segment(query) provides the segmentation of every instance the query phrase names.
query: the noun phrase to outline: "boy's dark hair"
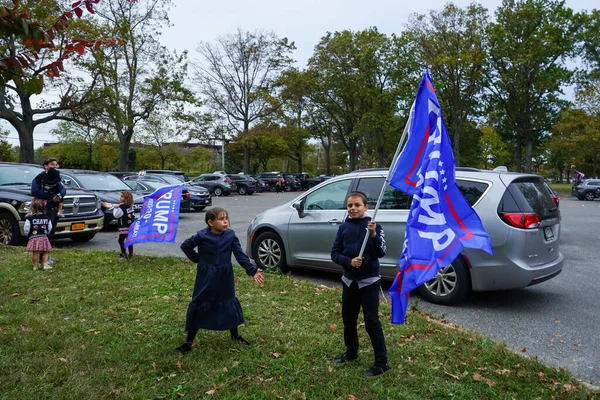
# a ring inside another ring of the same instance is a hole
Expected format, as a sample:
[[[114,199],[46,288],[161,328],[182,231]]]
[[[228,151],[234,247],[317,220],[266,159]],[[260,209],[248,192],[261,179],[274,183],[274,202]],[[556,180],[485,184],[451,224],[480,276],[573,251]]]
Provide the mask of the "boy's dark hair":
[[[224,212],[227,216],[228,218],[228,213],[224,208],[220,207],[214,207],[207,210],[205,216],[205,221],[208,226],[208,221],[213,221],[217,219],[220,214]]]
[[[59,171],[55,168],[50,168],[47,172],[47,176],[50,180],[54,182],[58,182],[60,179],[60,175]]]
[[[352,191],[346,198],[346,204],[350,197],[357,197],[362,199],[364,205],[367,205],[368,203],[368,199],[365,193],[364,193],[360,191]]]
[[[50,157],[45,159],[42,165],[45,166],[49,164],[50,163],[54,162],[58,162],[58,160],[57,159],[53,157]]]

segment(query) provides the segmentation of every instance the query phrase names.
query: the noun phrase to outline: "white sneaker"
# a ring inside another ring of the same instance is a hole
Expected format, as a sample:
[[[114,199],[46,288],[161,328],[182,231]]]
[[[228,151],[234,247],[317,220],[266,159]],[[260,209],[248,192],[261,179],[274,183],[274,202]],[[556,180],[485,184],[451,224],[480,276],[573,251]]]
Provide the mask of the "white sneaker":
[[[51,270],[53,269],[52,266],[47,263],[44,263],[42,268],[44,269],[42,270]]]
[[[41,270],[42,269],[42,265],[41,264],[37,264],[37,263],[33,265],[33,271]]]

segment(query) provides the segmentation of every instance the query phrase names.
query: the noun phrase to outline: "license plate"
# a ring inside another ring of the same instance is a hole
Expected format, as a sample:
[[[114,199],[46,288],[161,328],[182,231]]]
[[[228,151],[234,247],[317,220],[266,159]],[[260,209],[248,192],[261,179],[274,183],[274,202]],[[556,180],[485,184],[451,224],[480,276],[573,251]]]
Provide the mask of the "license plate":
[[[81,230],[85,229],[85,224],[83,223],[75,223],[71,225],[71,231]]]
[[[552,227],[548,226],[549,227],[544,227],[544,235],[546,240],[548,241],[554,239],[554,235],[553,232]]]

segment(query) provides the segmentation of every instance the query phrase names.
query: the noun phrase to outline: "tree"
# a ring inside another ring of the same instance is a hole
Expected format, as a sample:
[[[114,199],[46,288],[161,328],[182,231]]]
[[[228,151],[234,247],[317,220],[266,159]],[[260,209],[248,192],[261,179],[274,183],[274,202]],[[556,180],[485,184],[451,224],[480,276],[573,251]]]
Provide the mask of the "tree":
[[[6,139],[9,133],[5,131],[0,131],[0,161],[16,161],[16,149],[12,147],[12,146]]]
[[[467,142],[463,145],[460,138],[468,131],[467,127],[468,121],[473,119],[480,110],[482,87],[486,55],[485,50],[485,29],[488,22],[487,10],[478,4],[471,4],[462,9],[451,3],[447,3],[441,11],[433,10],[428,15],[422,14],[412,15],[406,33],[415,43],[414,57],[430,67],[447,126],[452,134],[453,149],[456,166],[461,165],[461,150],[472,153],[477,153],[477,147]]]
[[[205,42],[199,44],[197,50],[203,58],[203,62],[195,65],[197,81],[202,95],[206,98],[208,106],[221,117],[227,120],[228,125],[239,134],[246,134],[250,129],[252,124],[272,115],[280,107],[275,97],[274,84],[280,73],[294,61],[287,55],[296,47],[285,38],[280,40],[271,32],[256,31],[251,33],[239,30],[235,33],[218,38],[215,45]],[[244,172],[249,174],[251,151],[249,146],[244,145]]]
[[[72,22],[74,16],[81,18],[85,10],[94,13],[93,5],[100,0],[86,0],[74,2],[70,9],[63,10],[57,0],[32,0],[26,1],[12,0],[12,7],[0,4],[0,118],[11,124],[18,133],[20,142],[19,157],[20,162],[34,162],[34,148],[33,133],[37,126],[55,120],[75,120],[64,113],[94,100],[90,97],[89,88],[94,82],[93,78],[85,85],[75,85],[67,79],[55,79],[62,75],[68,77],[64,65],[72,54],[82,54],[88,49],[115,44],[117,40],[91,40],[77,37]],[[35,96],[51,90],[59,90],[60,101],[37,104]],[[52,78],[49,83],[44,77]]]
[[[140,141],[146,145],[146,151],[148,160],[152,159],[154,162],[145,162],[149,167],[151,163],[154,169],[164,169],[168,161],[174,160],[180,157],[178,146],[174,143],[170,143],[177,137],[173,128],[169,126],[167,118],[158,116],[147,119],[144,124],[144,131],[140,135]]]
[[[168,22],[168,14],[169,0],[141,0],[133,4],[127,0],[106,0],[97,8],[98,24],[102,35],[118,35],[122,41],[121,45],[95,50],[90,57],[81,62],[80,65],[99,77],[98,90],[102,100],[97,106],[97,111],[109,125],[109,130],[115,134],[120,143],[119,169],[123,171],[129,170],[130,145],[137,128],[143,121],[167,108],[173,113],[182,112],[184,104],[193,103],[194,99],[190,91],[183,84],[187,73],[186,52],[180,55],[172,54],[158,42],[161,27]]]
[[[102,138],[106,139],[108,133],[95,128],[89,125],[83,125],[78,123],[61,121],[56,128],[52,130],[52,134],[59,138],[59,145],[52,146],[56,151],[61,153],[65,157],[61,161],[61,165],[72,168],[81,168],[91,170],[99,163],[97,159],[97,151],[98,143]],[[58,146],[62,147],[59,150]]]
[[[574,72],[564,65],[567,58],[574,55],[576,38],[581,25],[580,20],[562,1],[552,0],[505,0],[496,12],[496,22],[488,24],[488,63],[486,71],[486,86],[489,91],[488,104],[489,110],[498,112],[500,122],[496,127],[498,132],[508,141],[514,143],[515,163],[520,170],[524,160],[526,171],[530,172],[535,151],[541,149],[559,112],[565,103],[558,95],[562,94],[561,86],[571,83]],[[523,158],[523,147],[526,153]]]

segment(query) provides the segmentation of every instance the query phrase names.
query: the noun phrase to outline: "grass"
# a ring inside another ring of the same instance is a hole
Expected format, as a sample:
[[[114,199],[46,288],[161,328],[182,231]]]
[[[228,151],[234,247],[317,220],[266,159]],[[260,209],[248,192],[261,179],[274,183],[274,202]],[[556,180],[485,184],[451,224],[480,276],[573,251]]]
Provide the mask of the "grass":
[[[362,375],[372,365],[373,354],[363,325],[359,330],[361,348],[358,361],[339,366],[333,365],[332,358],[343,350],[343,332],[340,311],[341,291],[295,280],[281,274],[269,273],[262,287],[255,284],[240,268],[236,268],[236,290],[247,320],[240,332],[253,346],[234,345],[229,339],[228,332],[200,331],[193,352],[180,357],[171,351],[184,340],[184,317],[195,276],[195,266],[184,259],[139,256],[130,262],[119,262],[117,253],[55,250],[52,255],[58,261],[53,271],[31,271],[29,254],[22,248],[0,247],[0,399],[175,399],[186,398],[239,399],[512,399],[589,399],[599,397],[564,371],[551,368],[511,352],[504,345],[410,309],[406,325],[391,325],[389,321],[390,307],[383,303],[381,312],[392,370],[373,381]]]
[[[550,185],[555,191],[561,195],[566,195],[570,196],[571,194],[571,189],[573,185],[572,181],[571,183],[550,183]]]

